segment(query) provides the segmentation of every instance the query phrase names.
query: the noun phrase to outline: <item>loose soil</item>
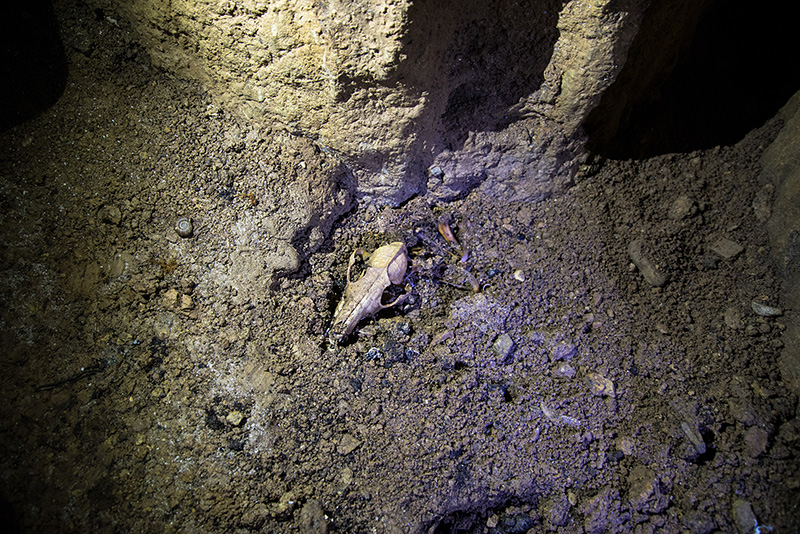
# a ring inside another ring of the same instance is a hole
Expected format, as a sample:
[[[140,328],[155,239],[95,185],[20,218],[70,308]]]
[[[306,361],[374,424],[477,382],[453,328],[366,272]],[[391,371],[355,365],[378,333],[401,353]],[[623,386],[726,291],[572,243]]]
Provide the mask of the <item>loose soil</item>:
[[[270,247],[281,229],[259,226],[299,208],[291,195],[281,196],[282,175],[333,158],[324,145],[278,129],[257,129],[215,108],[202,88],[158,72],[112,21],[64,4],[59,7],[70,67],[66,90],[58,103],[34,119],[0,134],[2,400],[0,476],[3,517],[24,532],[373,532],[468,533],[577,532],[737,532],[797,532],[800,434],[797,398],[788,391],[777,368],[783,318],[754,314],[751,302],[780,306],[763,220],[770,203],[769,185],[759,183],[759,156],[781,127],[774,119],[733,146],[635,161],[605,161],[587,165],[566,194],[537,203],[500,203],[477,192],[445,205],[417,196],[398,209],[357,203],[328,233],[292,237],[299,263],[287,258],[284,269],[267,269],[257,251]],[[335,345],[325,335],[344,287],[349,256],[358,246],[370,250],[395,239],[406,242],[412,262],[403,285],[392,290],[410,295],[402,304],[361,322],[354,335]],[[184,239],[173,228],[179,216],[191,217],[195,231]],[[460,246],[445,242],[436,225],[448,221]],[[644,252],[635,267],[628,246],[637,239]],[[642,276],[647,269],[668,281],[656,288]]]

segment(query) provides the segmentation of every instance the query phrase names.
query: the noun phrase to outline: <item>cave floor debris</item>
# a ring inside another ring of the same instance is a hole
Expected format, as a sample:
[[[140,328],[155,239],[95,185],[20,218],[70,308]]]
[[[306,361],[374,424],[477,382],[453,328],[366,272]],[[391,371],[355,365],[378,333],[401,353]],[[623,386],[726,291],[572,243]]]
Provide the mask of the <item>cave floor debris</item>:
[[[752,204],[759,195],[758,157],[780,126],[773,120],[733,146],[633,161],[608,161],[592,174],[582,173],[565,195],[535,203],[499,203],[475,193],[443,206],[418,197],[397,208],[357,205],[308,253],[300,242],[269,244],[294,199],[275,193],[274,175],[294,159],[315,157],[282,132],[254,131],[214,108],[201,89],[144,68],[134,54],[92,58],[76,53],[63,99],[40,116],[0,135],[2,393],[0,491],[4,510],[24,531],[243,532],[470,532],[733,531],[750,519],[781,532],[798,529],[796,496],[800,483],[798,402],[779,379],[782,316],[753,313],[752,302],[777,308],[778,282],[770,267],[766,230]],[[324,335],[345,284],[348,256],[358,246],[370,250],[396,239],[405,242],[411,258],[403,305],[380,313],[337,348],[328,347]],[[446,281],[449,247],[436,225],[445,213],[479,293]],[[647,267],[669,278],[650,284],[629,255],[629,245],[637,239]],[[180,238],[173,229],[179,216],[192,217],[192,235]]]

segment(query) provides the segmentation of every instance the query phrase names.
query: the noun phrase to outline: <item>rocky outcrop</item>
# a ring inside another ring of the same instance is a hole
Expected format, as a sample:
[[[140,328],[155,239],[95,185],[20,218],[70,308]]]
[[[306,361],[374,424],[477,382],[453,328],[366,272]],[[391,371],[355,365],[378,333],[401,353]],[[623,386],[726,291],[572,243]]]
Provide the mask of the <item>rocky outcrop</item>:
[[[647,3],[610,1],[464,2],[457,0],[413,3],[408,0],[323,0],[240,1],[88,0],[91,4],[129,29],[159,67],[206,83],[218,105],[254,122],[276,122],[340,154],[356,178],[359,196],[394,205],[420,192],[442,199],[451,199],[479,187],[502,199],[532,199],[546,196],[567,186],[582,160],[584,141],[580,124],[622,67]]]
[[[800,395],[800,91],[791,98],[778,115],[786,122],[778,136],[762,155],[762,181],[774,187],[774,201],[767,225],[769,231],[773,261],[783,281],[782,301],[789,310],[786,319],[787,328],[783,335],[784,349],[780,362],[782,377]]]

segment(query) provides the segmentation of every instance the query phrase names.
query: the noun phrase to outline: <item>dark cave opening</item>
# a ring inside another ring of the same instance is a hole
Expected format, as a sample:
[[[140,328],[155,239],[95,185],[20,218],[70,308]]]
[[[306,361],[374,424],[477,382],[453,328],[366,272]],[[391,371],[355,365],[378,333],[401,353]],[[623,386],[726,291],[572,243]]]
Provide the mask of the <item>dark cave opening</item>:
[[[590,152],[615,159],[640,159],[673,152],[684,152],[737,143],[748,132],[764,123],[775,114],[800,87],[800,72],[793,65],[799,46],[794,34],[794,18],[788,13],[788,4],[771,3],[769,8],[741,0],[726,1],[656,0],[648,8],[640,30],[633,42],[625,66],[585,122]]]
[[[39,113],[57,101],[66,86],[67,65],[51,0],[32,0],[28,2],[10,2],[0,13],[0,131],[9,128]]]

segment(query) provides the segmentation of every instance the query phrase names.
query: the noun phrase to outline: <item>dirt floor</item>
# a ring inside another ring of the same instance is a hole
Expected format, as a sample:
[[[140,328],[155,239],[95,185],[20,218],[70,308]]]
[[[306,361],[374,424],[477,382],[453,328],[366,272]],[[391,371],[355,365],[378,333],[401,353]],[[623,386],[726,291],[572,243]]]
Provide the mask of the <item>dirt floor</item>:
[[[476,192],[443,206],[418,197],[395,209],[356,204],[333,226],[285,237],[280,230],[302,206],[282,189],[282,177],[297,167],[322,165],[332,157],[325,147],[280,130],[252,130],[215,107],[201,89],[153,70],[142,50],[119,36],[109,19],[75,11],[59,13],[71,36],[65,43],[70,69],[62,99],[38,117],[0,134],[0,332],[2,345],[0,407],[0,494],[3,518],[25,532],[416,532],[420,533],[629,532],[798,532],[800,423],[797,398],[785,388],[777,368],[783,317],[762,306],[779,306],[764,222],[772,192],[758,181],[759,157],[781,126],[772,120],[734,146],[636,161],[604,161],[586,167],[566,195],[536,203],[500,204]],[[345,286],[349,254],[399,240],[407,245],[411,262],[402,286],[390,288],[393,297],[408,292],[405,302],[360,323],[355,333],[337,345],[325,335]],[[181,238],[174,229],[179,216],[191,218],[192,234]],[[448,222],[460,246],[447,243],[436,226]]]

